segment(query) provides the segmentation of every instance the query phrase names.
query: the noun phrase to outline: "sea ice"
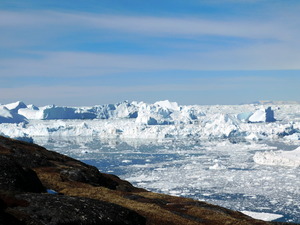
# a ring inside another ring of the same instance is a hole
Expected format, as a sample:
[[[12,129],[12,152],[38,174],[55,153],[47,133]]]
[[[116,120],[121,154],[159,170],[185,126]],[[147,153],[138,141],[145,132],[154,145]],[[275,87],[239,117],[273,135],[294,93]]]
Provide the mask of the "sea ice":
[[[274,151],[258,152],[255,154],[253,158],[256,163],[266,165],[277,165],[282,166],[299,167],[300,165],[300,146],[296,149],[291,151]]]
[[[262,165],[254,162],[253,156],[257,154],[272,151],[277,153],[279,148],[294,155],[298,152],[288,151],[291,147],[281,143],[266,141],[260,142],[240,140],[240,142],[227,139],[217,140],[177,139],[165,139],[161,140],[145,139],[100,139],[89,137],[78,137],[34,137],[35,142],[48,148],[70,156],[95,166],[102,172],[114,173],[122,178],[131,182],[135,185],[152,191],[192,198],[240,211],[260,212],[251,216],[260,216],[261,219],[268,220],[290,221],[299,223],[300,219],[299,190],[300,183],[298,176],[300,167],[290,167]]]

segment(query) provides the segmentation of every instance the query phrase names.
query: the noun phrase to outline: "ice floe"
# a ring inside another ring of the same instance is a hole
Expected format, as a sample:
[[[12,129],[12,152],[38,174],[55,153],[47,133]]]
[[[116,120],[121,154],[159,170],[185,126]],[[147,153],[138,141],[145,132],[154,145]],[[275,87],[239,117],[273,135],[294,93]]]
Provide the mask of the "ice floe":
[[[299,167],[300,165],[300,146],[296,149],[291,151],[274,151],[258,152],[255,154],[253,158],[256,163],[266,165],[277,165],[282,166]]]

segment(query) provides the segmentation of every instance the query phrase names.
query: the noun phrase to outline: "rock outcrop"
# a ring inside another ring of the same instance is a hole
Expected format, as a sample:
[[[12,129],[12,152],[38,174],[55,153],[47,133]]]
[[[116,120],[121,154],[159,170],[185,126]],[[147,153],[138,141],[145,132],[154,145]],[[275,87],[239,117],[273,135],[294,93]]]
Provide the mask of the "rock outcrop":
[[[239,212],[234,211],[217,206],[194,200],[154,193],[132,186],[129,182],[122,180],[116,176],[99,172],[98,169],[71,158],[46,149],[37,145],[6,138],[0,136],[0,224],[34,225],[47,224],[51,225],[74,224],[119,224],[176,225],[185,224],[194,225],[198,224],[213,225],[231,224],[242,225],[258,225],[285,224],[283,223],[275,223],[256,220]],[[50,194],[48,189],[55,190],[50,192],[55,194]]]

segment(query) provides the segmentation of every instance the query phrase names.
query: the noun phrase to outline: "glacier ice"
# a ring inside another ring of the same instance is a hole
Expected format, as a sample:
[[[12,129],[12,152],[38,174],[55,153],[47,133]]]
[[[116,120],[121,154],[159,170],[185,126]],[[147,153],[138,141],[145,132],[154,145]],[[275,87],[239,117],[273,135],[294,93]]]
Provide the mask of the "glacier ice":
[[[33,105],[27,105],[21,101],[5,105],[1,105],[0,112],[0,133],[12,137],[57,136],[95,136],[105,138],[154,138],[158,139],[175,138],[209,139],[220,138],[228,138],[232,140],[239,138],[253,139],[254,140],[283,138],[287,141],[299,140],[300,126],[299,104],[261,105],[254,104],[240,105],[213,105],[209,106],[193,105],[184,105],[180,106],[175,102],[165,101],[157,101],[153,104],[142,102],[131,102],[126,101],[115,104],[98,105],[90,107],[73,107],[50,105],[41,107],[37,107]]]

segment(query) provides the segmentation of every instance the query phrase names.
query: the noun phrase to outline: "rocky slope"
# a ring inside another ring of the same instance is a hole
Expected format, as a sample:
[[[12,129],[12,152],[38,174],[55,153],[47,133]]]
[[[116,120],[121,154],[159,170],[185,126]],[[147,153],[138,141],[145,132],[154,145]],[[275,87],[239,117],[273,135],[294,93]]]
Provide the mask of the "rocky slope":
[[[260,221],[251,218],[241,213],[206,203],[189,199],[153,193],[133,186],[128,182],[120,179],[116,176],[99,172],[97,168],[85,164],[79,161],[33,144],[6,138],[0,136],[0,224],[30,224],[34,225],[47,224],[55,225],[62,224],[142,224],[153,225],[158,224],[162,225],[167,224],[173,225],[187,224],[192,225],[196,224],[215,225],[227,224],[248,225],[258,225],[285,224]]]

